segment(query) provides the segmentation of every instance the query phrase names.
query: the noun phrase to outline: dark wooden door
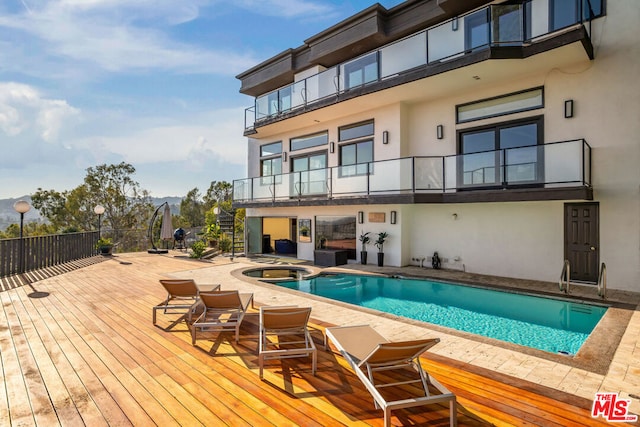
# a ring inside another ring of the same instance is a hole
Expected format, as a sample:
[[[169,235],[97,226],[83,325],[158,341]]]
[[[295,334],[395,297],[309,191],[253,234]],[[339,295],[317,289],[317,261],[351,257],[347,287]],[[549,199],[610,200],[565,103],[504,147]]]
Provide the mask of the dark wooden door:
[[[573,280],[597,283],[598,277],[599,251],[599,203],[569,203],[565,205],[565,259],[569,260],[571,271],[571,279]]]

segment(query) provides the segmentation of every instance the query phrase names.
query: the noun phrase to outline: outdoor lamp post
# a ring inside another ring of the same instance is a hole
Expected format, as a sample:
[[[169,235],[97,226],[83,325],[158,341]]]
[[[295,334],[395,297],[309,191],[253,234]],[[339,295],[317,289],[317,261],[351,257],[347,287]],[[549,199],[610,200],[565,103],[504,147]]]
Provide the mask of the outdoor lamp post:
[[[24,273],[24,247],[23,232],[24,214],[30,210],[31,208],[30,204],[24,200],[20,200],[15,202],[13,206],[15,211],[20,214],[20,230],[19,239],[19,272],[20,274]]]
[[[101,216],[105,211],[105,210],[104,206],[100,205],[96,205],[94,209],[94,213],[98,215],[98,241],[101,237]]]

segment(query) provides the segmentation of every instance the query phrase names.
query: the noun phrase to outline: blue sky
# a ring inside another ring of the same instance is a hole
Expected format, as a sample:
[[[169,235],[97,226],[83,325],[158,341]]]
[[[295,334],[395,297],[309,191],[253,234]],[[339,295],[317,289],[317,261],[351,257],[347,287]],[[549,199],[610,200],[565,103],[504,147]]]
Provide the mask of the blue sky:
[[[155,197],[182,196],[196,186],[204,193],[212,180],[231,180],[246,177],[246,140],[243,136],[244,109],[252,104],[253,99],[238,92],[241,83],[234,76],[286,49],[300,46],[305,39],[374,3],[364,0],[0,0],[0,199],[18,197],[35,192],[38,187],[60,191],[72,189],[81,184],[88,168],[99,164],[127,162],[136,168],[135,179]],[[401,0],[380,1],[387,9],[399,4]]]

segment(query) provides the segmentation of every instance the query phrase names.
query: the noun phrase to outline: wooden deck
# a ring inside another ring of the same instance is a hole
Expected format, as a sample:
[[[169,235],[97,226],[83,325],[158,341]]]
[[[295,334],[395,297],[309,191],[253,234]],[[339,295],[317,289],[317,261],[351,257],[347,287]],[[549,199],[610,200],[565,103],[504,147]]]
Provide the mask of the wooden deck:
[[[258,379],[257,340],[257,314],[246,316],[239,345],[234,343],[232,334],[212,335],[192,346],[185,322],[171,323],[177,317],[159,314],[159,328],[151,324],[151,308],[166,296],[157,280],[173,272],[199,268],[193,261],[155,255],[133,265],[114,259],[42,279],[31,286],[22,286],[0,292],[0,360],[4,385],[0,390],[0,425],[30,426],[79,425],[188,425],[279,426],[382,425],[382,412],[375,409],[369,395],[341,357],[322,348],[322,331],[326,324],[314,323],[314,334],[319,348],[317,377],[312,376],[308,359],[269,362],[264,381]],[[590,416],[591,401],[432,355],[424,359],[425,368],[458,396],[458,423],[462,426],[508,425],[575,426],[608,424]],[[448,425],[448,406],[396,411],[392,419],[393,425]],[[41,298],[28,297],[33,290],[50,294]]]

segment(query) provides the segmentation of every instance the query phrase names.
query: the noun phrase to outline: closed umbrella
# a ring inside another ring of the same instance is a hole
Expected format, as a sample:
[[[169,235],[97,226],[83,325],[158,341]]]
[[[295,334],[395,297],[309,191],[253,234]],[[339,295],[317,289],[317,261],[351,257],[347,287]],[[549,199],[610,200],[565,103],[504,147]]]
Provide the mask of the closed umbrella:
[[[165,241],[172,240],[173,238],[173,231],[171,214],[170,209],[168,204],[166,204],[163,213],[161,229],[160,238]]]

